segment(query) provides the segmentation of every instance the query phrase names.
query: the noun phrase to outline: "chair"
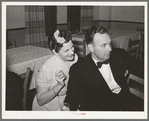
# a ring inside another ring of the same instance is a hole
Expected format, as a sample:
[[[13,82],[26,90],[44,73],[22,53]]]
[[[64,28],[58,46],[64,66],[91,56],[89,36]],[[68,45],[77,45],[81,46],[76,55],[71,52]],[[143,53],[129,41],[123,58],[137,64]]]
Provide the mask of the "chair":
[[[144,33],[144,27],[143,29],[138,27],[137,28],[136,30],[140,32]]]
[[[37,81],[39,73],[39,69],[41,69],[39,67],[35,67],[34,70],[35,83],[35,88],[37,88],[38,88]],[[36,89],[36,90],[37,90],[38,89]]]
[[[139,53],[138,51],[138,56],[137,59],[138,57],[140,61],[144,62],[144,37],[142,37],[140,44]]]
[[[84,33],[85,35],[88,29],[84,29],[82,28],[83,35]]]
[[[132,74],[129,74],[128,78],[127,82],[128,80],[128,85],[131,93],[138,97],[142,99],[144,99],[144,79],[143,79]]]
[[[15,39],[9,40],[8,39],[8,33],[10,32],[6,31],[6,49],[15,48],[16,47],[16,43]]]
[[[136,32],[140,32],[141,38],[141,46],[139,55],[139,59],[144,62],[144,28],[140,28],[138,26],[136,30],[138,31]]]
[[[30,72],[32,72],[30,68],[27,68],[27,70],[25,74],[19,75],[13,72],[9,71],[7,71],[6,76],[6,110],[28,110],[28,107],[29,103],[28,99],[30,99],[29,94],[29,89],[32,73]]]
[[[142,51],[143,47],[142,42],[144,42],[140,39],[135,40],[129,39],[128,48],[127,52],[132,56],[135,56],[133,57],[141,59],[142,57]]]
[[[85,57],[86,53],[86,45],[85,40],[81,41],[72,40],[74,41],[71,42],[73,42],[75,50],[75,53],[79,56],[77,57],[82,57],[80,58]]]
[[[31,72],[32,74],[31,68],[28,67],[25,75],[23,86],[23,92],[24,90],[23,95],[23,110],[27,110],[28,108],[28,102],[29,88],[31,80],[31,74],[32,76]]]
[[[134,101],[135,106],[136,104],[136,109],[139,111],[143,111],[144,109],[144,79],[136,76],[130,73],[128,78],[128,82],[129,90],[132,95],[132,98],[133,96],[135,100]],[[145,98],[147,98],[146,96]]]
[[[37,67],[35,67],[33,71],[33,75],[35,79],[35,88],[34,88],[30,90],[29,89],[29,93],[27,97],[28,104],[27,105],[27,110],[32,110],[32,104],[35,96],[36,96],[38,89],[37,91],[38,86],[36,81],[37,81],[38,76],[39,72],[39,68]],[[26,87],[26,86],[25,85],[25,87]],[[25,107],[25,106],[24,105],[24,107]]]
[[[6,44],[6,49],[15,48],[16,48],[16,42],[14,38],[12,41],[7,41]]]

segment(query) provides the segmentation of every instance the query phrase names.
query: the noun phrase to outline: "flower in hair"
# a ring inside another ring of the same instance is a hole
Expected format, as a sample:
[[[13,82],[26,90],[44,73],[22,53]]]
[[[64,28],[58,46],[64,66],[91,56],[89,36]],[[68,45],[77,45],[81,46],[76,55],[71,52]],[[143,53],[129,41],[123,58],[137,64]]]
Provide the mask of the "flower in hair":
[[[59,30],[56,30],[54,34],[54,36],[57,41],[57,43],[63,44],[66,40],[62,37],[57,36],[59,35]]]

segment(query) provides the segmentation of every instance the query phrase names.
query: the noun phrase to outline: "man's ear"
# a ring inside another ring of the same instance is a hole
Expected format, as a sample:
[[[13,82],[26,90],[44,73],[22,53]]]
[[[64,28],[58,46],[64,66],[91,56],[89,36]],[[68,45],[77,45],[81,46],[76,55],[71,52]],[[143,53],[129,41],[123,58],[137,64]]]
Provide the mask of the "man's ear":
[[[93,52],[94,48],[93,50],[93,45],[92,44],[88,44],[88,49],[89,47],[90,52]]]
[[[53,48],[52,53],[53,51],[54,55],[58,55],[58,54]]]

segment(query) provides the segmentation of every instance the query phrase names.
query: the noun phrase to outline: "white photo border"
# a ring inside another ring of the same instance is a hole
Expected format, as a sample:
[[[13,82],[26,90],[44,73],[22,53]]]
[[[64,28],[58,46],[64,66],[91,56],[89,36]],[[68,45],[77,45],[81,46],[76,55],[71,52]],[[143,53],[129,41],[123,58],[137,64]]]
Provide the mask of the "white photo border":
[[[84,5],[101,6],[99,5],[106,6],[144,6],[144,18],[145,37],[145,80],[144,85],[145,91],[145,108],[143,112],[107,112],[93,111],[89,112],[85,111],[70,111],[66,112],[58,111],[14,111],[6,111],[5,108],[5,84],[6,76],[5,78],[6,72],[6,41],[2,41],[2,87],[2,118],[5,119],[147,119],[148,109],[148,101],[147,96],[148,98],[148,91],[147,93],[148,87],[147,75],[148,67],[147,63],[148,51],[148,44],[147,42],[148,38],[147,33],[148,35],[148,15],[147,11],[148,9],[147,2],[101,2],[62,2],[58,1],[60,2],[2,2],[2,40],[6,40],[6,6],[9,5],[42,5],[46,6],[48,5],[50,6],[55,5],[59,6],[74,5]]]

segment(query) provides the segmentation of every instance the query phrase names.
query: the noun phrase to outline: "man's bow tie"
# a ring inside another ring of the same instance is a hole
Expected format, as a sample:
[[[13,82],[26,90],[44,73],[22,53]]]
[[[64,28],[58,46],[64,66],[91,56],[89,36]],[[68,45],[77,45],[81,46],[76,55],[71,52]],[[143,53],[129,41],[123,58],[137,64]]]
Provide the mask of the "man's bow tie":
[[[109,59],[103,62],[97,62],[97,67],[100,68],[101,68],[102,64],[108,64],[110,62]]]

